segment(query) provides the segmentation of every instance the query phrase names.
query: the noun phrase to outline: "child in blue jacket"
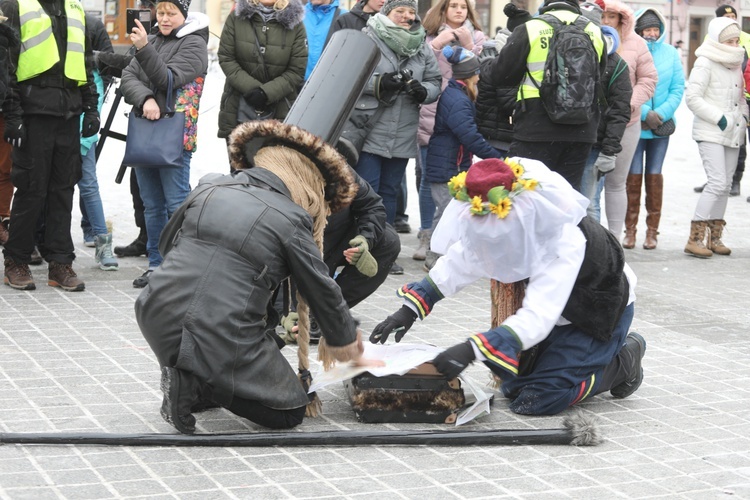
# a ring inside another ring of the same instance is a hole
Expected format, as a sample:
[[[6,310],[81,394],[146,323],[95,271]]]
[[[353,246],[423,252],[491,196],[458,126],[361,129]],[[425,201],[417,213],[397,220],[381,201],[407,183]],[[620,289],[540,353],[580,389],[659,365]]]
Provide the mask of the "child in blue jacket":
[[[473,53],[458,46],[446,46],[443,50],[443,54],[452,65],[452,77],[440,96],[437,107],[433,132],[429,143],[424,175],[431,188],[431,193],[436,206],[436,211],[432,227],[436,227],[444,210],[451,198],[447,184],[450,179],[460,172],[468,170],[472,163],[473,154],[483,159],[492,158],[502,159],[504,155],[490,145],[480,133],[476,121],[476,112],[475,103],[480,70],[479,61]],[[428,270],[433,266],[439,255],[428,250],[424,268]]]

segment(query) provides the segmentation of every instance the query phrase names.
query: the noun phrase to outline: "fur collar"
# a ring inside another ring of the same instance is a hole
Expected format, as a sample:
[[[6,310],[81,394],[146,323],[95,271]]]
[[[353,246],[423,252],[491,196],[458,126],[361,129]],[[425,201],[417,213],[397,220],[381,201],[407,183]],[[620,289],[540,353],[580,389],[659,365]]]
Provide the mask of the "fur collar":
[[[285,28],[291,30],[301,23],[304,17],[305,10],[303,5],[300,0],[289,0],[288,6],[277,13],[276,21]],[[259,9],[251,0],[239,0],[236,5],[234,14],[238,17],[249,21],[257,13]]]
[[[237,126],[229,136],[229,156],[232,167],[239,170],[253,167],[252,156],[263,147],[280,144],[295,149],[309,158],[318,168],[326,181],[325,198],[333,214],[350,204],[357,192],[358,188],[346,159],[334,148],[315,135],[296,126],[274,120],[258,120],[243,123]]]

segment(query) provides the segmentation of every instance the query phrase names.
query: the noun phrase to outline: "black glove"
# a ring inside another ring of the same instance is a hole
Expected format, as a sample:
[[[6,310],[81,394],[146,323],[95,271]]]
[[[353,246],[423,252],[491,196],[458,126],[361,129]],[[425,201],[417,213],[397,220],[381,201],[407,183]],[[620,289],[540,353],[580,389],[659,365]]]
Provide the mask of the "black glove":
[[[382,322],[375,327],[368,340],[374,344],[379,343],[384,344],[391,333],[395,331],[395,340],[398,344],[406,332],[410,329],[417,317],[416,313],[405,304],[396,312],[388,317]]]
[[[468,340],[447,349],[438,355],[432,362],[438,371],[448,379],[452,379],[456,377],[468,367],[475,359],[474,351],[470,341]]]
[[[266,110],[268,103],[268,99],[266,93],[260,88],[256,88],[244,97],[245,101],[256,110]]]
[[[26,130],[22,120],[15,121],[7,120],[5,124],[4,135],[5,140],[13,146],[22,149],[26,143]]]
[[[381,90],[385,91],[394,92],[401,90],[404,86],[406,80],[403,79],[403,74],[400,72],[392,72],[388,73],[385,73],[381,76],[379,85],[380,83]]]
[[[83,124],[82,123],[81,136],[84,138],[93,136],[99,132],[100,126],[100,120],[98,111],[94,110],[89,110],[84,113]]]
[[[419,81],[415,80],[410,80],[406,85],[405,89],[408,94],[418,103],[422,103],[427,97],[427,90]]]

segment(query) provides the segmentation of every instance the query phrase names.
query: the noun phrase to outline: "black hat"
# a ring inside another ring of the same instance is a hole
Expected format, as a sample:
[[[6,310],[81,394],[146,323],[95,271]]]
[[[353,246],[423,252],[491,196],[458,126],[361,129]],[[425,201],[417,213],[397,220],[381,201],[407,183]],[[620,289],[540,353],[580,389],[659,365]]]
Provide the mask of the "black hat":
[[[187,18],[191,0],[161,0],[161,1],[174,4],[180,11],[183,17]]]
[[[732,6],[727,4],[725,4],[718,7],[715,12],[716,13],[716,17],[723,17],[729,13],[733,13],[737,18],[737,13],[736,9]]]
[[[644,29],[656,27],[661,30],[661,21],[658,15],[651,10],[648,10],[641,15],[636,22],[635,28],[635,32],[640,35],[641,35]]]
[[[509,3],[505,5],[503,10],[504,14],[508,17],[507,28],[511,32],[518,26],[532,19],[532,17],[528,11],[518,8],[514,3]]]

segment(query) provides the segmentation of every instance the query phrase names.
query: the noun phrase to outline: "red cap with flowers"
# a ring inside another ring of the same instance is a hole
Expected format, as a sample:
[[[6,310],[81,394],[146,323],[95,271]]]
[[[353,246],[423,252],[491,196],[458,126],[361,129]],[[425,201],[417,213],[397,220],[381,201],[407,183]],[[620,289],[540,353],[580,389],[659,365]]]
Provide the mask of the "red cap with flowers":
[[[522,192],[535,190],[539,185],[538,180],[524,177],[524,168],[520,163],[506,158],[505,161],[491,158],[474,163],[468,171],[462,172],[455,176],[449,181],[448,185],[451,196],[460,201],[471,203],[470,214],[475,215],[486,215],[493,213],[502,219],[507,216],[512,208],[513,198]]]

